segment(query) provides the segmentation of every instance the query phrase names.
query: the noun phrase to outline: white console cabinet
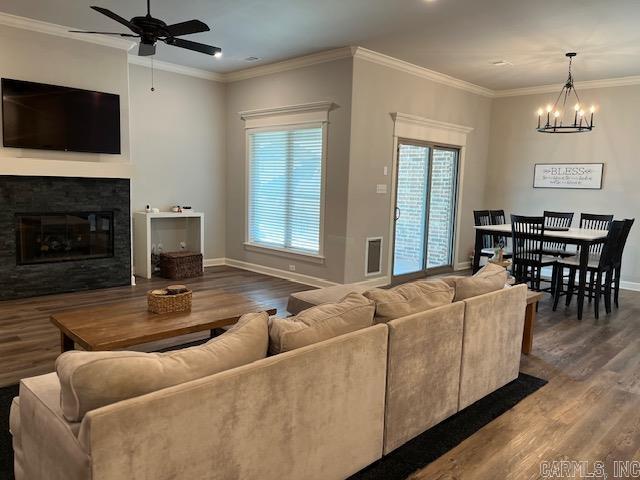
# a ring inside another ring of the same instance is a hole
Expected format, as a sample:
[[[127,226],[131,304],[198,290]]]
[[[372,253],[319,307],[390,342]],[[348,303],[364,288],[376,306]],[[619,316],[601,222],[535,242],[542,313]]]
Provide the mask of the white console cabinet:
[[[151,255],[153,250],[167,252],[185,250],[204,254],[203,248],[204,242],[204,213],[186,211],[182,213],[166,212],[154,213],[138,212],[134,213],[134,228],[133,235],[135,275],[150,279],[152,275]]]

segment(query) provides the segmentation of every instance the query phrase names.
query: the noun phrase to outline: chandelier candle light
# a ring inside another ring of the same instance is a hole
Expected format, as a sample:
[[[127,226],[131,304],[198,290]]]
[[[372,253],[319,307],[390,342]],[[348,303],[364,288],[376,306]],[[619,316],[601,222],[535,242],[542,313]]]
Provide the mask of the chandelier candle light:
[[[569,71],[567,80],[553,105],[549,104],[546,108],[546,123],[542,124],[543,116],[545,112],[541,107],[537,112],[538,118],[537,131],[543,133],[572,133],[587,132],[592,130],[594,126],[594,118],[595,106],[590,106],[590,117],[587,119],[574,85],[573,77],[571,72],[572,60],[577,54],[573,52],[565,54],[569,59]],[[564,122],[567,115],[566,109],[567,103],[571,104],[571,96],[575,97],[576,102],[573,108],[573,118],[569,117],[569,123]]]

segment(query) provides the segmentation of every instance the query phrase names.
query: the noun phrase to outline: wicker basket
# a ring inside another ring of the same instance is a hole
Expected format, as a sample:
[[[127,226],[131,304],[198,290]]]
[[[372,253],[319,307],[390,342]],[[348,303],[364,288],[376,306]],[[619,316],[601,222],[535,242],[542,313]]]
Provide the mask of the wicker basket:
[[[168,252],[160,254],[160,274],[162,277],[176,280],[196,277],[203,275],[203,257],[201,253],[185,252]]]
[[[192,304],[192,291],[190,290],[186,292],[172,295],[166,294],[162,295],[156,294],[151,291],[147,292],[148,306],[148,310],[153,313],[160,314],[182,312],[187,312],[191,310]]]

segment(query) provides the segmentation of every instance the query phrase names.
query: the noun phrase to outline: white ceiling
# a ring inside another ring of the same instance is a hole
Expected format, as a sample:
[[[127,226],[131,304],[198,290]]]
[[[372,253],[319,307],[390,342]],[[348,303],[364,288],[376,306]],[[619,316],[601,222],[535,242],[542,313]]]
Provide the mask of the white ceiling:
[[[226,72],[347,45],[358,45],[489,88],[497,90],[561,83],[566,75],[565,51],[578,51],[574,71],[577,81],[640,75],[640,0],[293,0],[152,0],[152,15],[170,24],[197,17],[209,24],[213,31],[186,37],[190,39],[223,47],[223,57],[218,59],[161,44],[156,59],[217,72]],[[123,32],[119,25],[89,8],[92,3],[108,8],[126,18],[145,14],[145,0],[0,0],[0,11],[75,28]],[[512,64],[496,68],[491,62],[503,59]],[[249,63],[244,59],[251,56],[260,57],[262,61]]]

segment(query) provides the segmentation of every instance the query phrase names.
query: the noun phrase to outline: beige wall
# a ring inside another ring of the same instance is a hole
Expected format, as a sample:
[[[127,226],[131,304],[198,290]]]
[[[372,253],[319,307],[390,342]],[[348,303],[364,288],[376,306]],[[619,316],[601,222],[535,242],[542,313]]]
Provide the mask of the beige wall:
[[[343,282],[344,263],[350,127],[351,123],[351,87],[353,62],[350,58],[231,83],[227,87],[227,208],[226,257],[233,259],[287,271],[290,265],[295,265],[295,273],[312,276],[337,282]],[[244,246],[246,225],[246,208],[245,167],[246,161],[244,124],[239,115],[240,111],[308,103],[317,101],[333,101],[337,107],[329,113],[325,204],[324,249],[325,260],[323,264],[312,263],[306,260],[246,250]]]
[[[147,204],[167,211],[171,205],[191,205],[195,210],[205,212],[205,236],[204,255],[208,259],[225,257],[225,180],[226,172],[225,145],[225,84],[159,70],[155,71],[155,91],[151,93],[151,70],[143,66],[130,65],[131,131],[131,150],[135,173],[132,183],[132,211],[144,210]]]
[[[103,161],[129,161],[129,109],[127,55],[126,51],[75,40],[0,25],[0,77],[54,84],[112,93],[120,95],[121,129],[121,155],[92,154],[86,153],[43,151],[0,147],[0,157],[19,157],[64,160]]]
[[[347,247],[345,270],[345,282],[364,281],[365,243],[367,237],[380,236],[384,237],[383,274],[389,274],[388,256],[390,243],[390,214],[394,204],[391,195],[391,170],[393,154],[393,128],[392,111],[475,128],[468,136],[463,177],[461,213],[460,250],[455,254],[457,263],[468,261],[468,253],[473,245],[472,210],[483,202],[487,172],[487,162],[491,99],[433,82],[423,78],[356,58],[354,62],[351,151],[350,160]],[[376,194],[376,184],[387,184],[388,194]],[[383,176],[384,166],[388,167],[389,175]]]
[[[555,94],[533,95],[494,99],[491,123],[489,173],[484,208],[503,208],[506,213],[541,215],[544,209],[575,212],[574,226],[578,224],[580,212],[615,214],[616,218],[636,218],[640,216],[640,189],[638,184],[640,137],[637,133],[637,119],[640,102],[640,86],[620,87],[583,90],[579,92],[585,105],[596,103],[599,107],[594,130],[588,133],[561,135],[542,134],[535,131],[537,109],[550,101]],[[604,163],[603,190],[533,189],[533,171],[535,162],[584,163]],[[632,229],[625,253],[622,276],[625,281],[640,282],[639,229],[638,224]]]
[[[120,94],[122,155],[114,155],[17,149],[0,147],[0,158],[17,157],[43,159],[37,165],[51,175],[57,167],[47,168],[48,160],[65,160],[108,163],[131,161],[133,165],[132,192],[132,211],[142,210],[147,203],[165,210],[172,204],[190,204],[197,210],[205,212],[205,258],[225,257],[225,179],[226,175],[225,122],[225,85],[207,80],[156,70],[155,74],[156,92],[150,92],[150,69],[128,63],[126,51],[85,42],[0,25],[0,76]],[[114,170],[105,166],[104,175]]]

